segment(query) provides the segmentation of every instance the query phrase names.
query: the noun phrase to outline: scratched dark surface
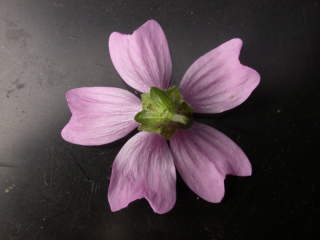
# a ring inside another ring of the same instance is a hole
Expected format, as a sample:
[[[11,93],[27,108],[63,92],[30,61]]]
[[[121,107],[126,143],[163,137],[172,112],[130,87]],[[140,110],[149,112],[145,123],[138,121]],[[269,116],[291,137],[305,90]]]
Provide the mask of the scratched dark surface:
[[[242,239],[311,239],[314,226],[314,218],[320,213],[314,198],[317,180],[315,163],[319,161],[319,81],[320,31],[318,26],[320,6],[319,1],[268,0],[234,1],[164,1],[146,0],[140,1],[28,0],[0,0],[0,240],[108,239],[112,240],[159,239]],[[112,214],[105,198],[113,159],[128,137],[111,144],[99,147],[85,147],[68,144],[61,139],[59,133],[70,116],[63,94],[69,89],[84,86],[112,86],[130,89],[121,80],[112,65],[108,55],[107,38],[112,31],[129,33],[150,18],[157,19],[165,30],[171,49],[174,65],[174,81],[178,82],[185,70],[196,58],[225,41],[237,36],[245,40],[241,58],[242,62],[258,70],[262,77],[261,84],[248,101],[241,106],[224,114],[208,116],[198,116],[199,121],[205,122],[221,130],[231,137],[243,148],[250,158],[253,166],[253,176],[248,178],[228,177],[226,181],[226,196],[221,204],[210,204],[198,198],[179,178],[177,184],[177,200],[175,208],[166,215],[155,215],[145,200],[136,201],[127,208]]]

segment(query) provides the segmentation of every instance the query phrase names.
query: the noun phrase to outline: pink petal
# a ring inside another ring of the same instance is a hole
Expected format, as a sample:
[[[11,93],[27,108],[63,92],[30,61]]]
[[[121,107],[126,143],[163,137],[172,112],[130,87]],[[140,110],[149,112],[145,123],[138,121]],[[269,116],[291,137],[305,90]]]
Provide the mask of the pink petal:
[[[241,64],[239,60],[239,56],[242,45],[242,39],[233,39],[224,43],[201,57],[192,64],[186,72],[182,80],[180,85],[183,95],[188,103],[199,113],[217,113],[225,111],[235,107],[239,105],[246,100],[259,83],[260,77],[256,71],[248,67]]]
[[[160,214],[168,212],[174,206],[176,198],[176,192],[175,188],[176,176],[173,158],[165,139],[158,134],[145,132],[140,132],[133,137],[126,143],[118,154],[113,164],[111,178],[108,193],[108,198],[110,205],[112,211],[117,211],[128,206],[129,203],[137,199],[146,198],[154,211]]]
[[[230,139],[222,133],[215,129],[203,124],[198,123],[194,123],[190,129],[177,131],[176,133],[170,141],[170,145],[174,156],[176,168],[188,186],[197,194],[204,199],[210,202],[220,202],[224,195],[224,180],[226,175],[229,174],[240,176],[247,176],[251,175],[251,166],[249,161],[241,149]]]
[[[164,33],[160,25],[154,20],[149,20],[130,35],[114,32],[110,35],[109,42],[109,49],[111,58],[114,65],[119,74],[126,83],[137,90],[143,92],[148,92],[150,87],[157,87],[163,89],[168,88],[170,82],[172,65],[168,44]]]
[[[126,135],[138,126],[134,119],[135,114],[141,110],[141,104],[139,98],[127,91],[122,89],[109,87],[85,87],[70,90],[66,93],[66,97],[72,116],[69,122],[63,129],[61,133],[64,139],[69,142],[82,145],[100,145],[112,142],[121,138]]]

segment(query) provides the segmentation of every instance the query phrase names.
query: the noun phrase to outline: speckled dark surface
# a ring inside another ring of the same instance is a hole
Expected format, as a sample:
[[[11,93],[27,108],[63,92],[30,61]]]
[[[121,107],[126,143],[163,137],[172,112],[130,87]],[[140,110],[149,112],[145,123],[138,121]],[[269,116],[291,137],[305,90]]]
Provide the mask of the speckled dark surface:
[[[0,236],[0,240],[108,239],[112,240],[189,239],[219,240],[226,239],[311,239],[315,218],[319,213],[315,200],[317,177],[315,163],[319,161],[319,81],[320,31],[318,27],[320,6],[319,1],[260,0],[234,1],[162,1],[144,0],[140,1],[28,0],[0,0]],[[165,30],[171,49],[174,65],[174,81],[178,82],[185,70],[196,58],[225,41],[237,36],[245,40],[241,58],[242,62],[258,70],[262,77],[261,84],[250,98],[242,106],[220,115],[198,116],[199,120],[216,127],[234,139],[245,151],[251,160],[254,172],[251,178],[228,177],[226,181],[226,196],[221,204],[210,204],[200,199],[179,179],[177,185],[177,200],[175,208],[166,215],[155,215],[145,200],[133,202],[128,208],[112,214],[105,197],[113,159],[128,137],[111,144],[99,147],[81,147],[64,142],[58,134],[70,116],[64,97],[65,90],[83,86],[113,86],[130,89],[121,80],[112,65],[108,54],[107,37],[113,31],[130,32],[150,18],[158,20]]]

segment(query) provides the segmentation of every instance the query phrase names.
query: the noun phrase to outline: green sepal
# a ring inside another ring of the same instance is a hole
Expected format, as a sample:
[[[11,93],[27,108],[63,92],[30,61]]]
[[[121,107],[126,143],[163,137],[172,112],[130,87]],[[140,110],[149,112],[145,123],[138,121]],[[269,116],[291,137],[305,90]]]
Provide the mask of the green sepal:
[[[152,87],[150,91],[150,96],[153,103],[160,111],[163,110],[174,111],[174,104],[172,100],[166,92],[160,89],[153,87]]]
[[[142,111],[136,114],[135,119],[140,125],[138,129],[141,131],[153,132],[158,133],[168,139],[170,139],[174,133],[178,128],[188,128],[192,125],[192,121],[191,116],[193,111],[191,107],[185,102],[181,94],[179,89],[177,87],[173,87],[165,91],[154,87],[150,88],[150,93],[145,93],[141,95],[142,103]]]
[[[149,125],[159,125],[162,123],[169,122],[171,118],[171,113],[167,111],[154,111],[142,110],[142,111],[136,114],[135,119],[138,122],[142,124]]]

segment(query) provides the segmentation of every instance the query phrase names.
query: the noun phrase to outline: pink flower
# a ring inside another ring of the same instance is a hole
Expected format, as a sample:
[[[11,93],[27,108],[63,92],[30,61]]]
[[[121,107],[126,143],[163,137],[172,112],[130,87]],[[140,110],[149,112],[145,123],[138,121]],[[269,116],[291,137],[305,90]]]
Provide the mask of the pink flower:
[[[239,58],[242,43],[241,39],[233,39],[224,43],[196,60],[185,73],[179,86],[182,96],[177,88],[172,88],[175,93],[168,99],[172,67],[170,54],[166,38],[160,25],[155,20],[149,20],[130,35],[113,32],[109,39],[109,48],[112,61],[116,69],[124,81],[133,88],[143,93],[142,101],[132,93],[122,89],[107,87],[86,87],[67,91],[66,96],[72,117],[62,131],[62,137],[69,142],[82,145],[102,145],[118,140],[139,126],[140,132],[127,141],[118,154],[113,164],[112,173],[107,197],[112,211],[120,210],[136,199],[145,198],[156,213],[166,213],[172,209],[176,200],[176,169],[189,187],[204,200],[215,203],[220,202],[224,195],[224,180],[226,175],[250,176],[252,171],[249,160],[240,148],[230,139],[219,131],[204,124],[190,121],[191,109],[198,113],[219,113],[234,108],[246,100],[259,83],[260,77],[256,71],[240,63]],[[149,102],[152,97],[153,91],[159,103]],[[151,110],[152,117],[148,118]]]

